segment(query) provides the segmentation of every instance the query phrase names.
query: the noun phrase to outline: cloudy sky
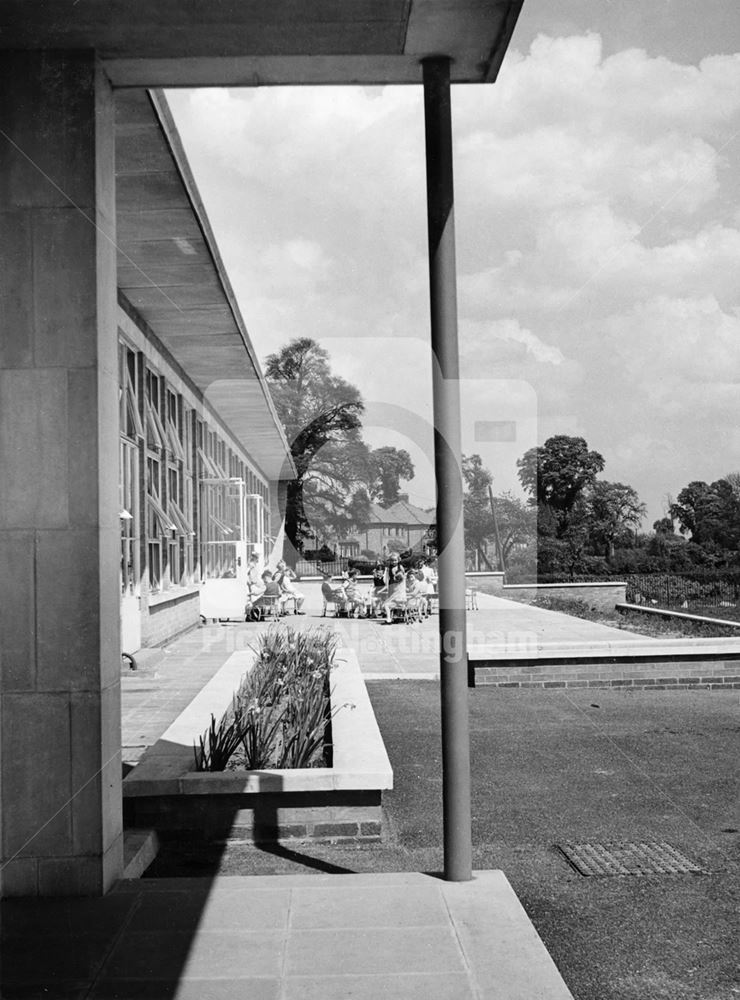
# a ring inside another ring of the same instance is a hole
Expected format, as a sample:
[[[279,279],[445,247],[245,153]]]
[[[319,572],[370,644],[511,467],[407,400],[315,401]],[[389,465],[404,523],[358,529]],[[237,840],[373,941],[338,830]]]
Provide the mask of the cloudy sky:
[[[663,513],[664,501],[692,479],[713,480],[740,467],[740,19],[736,0],[558,0],[527,0],[496,85],[453,89],[459,324],[464,407],[464,452],[478,451],[494,473],[496,490],[517,489],[516,458],[554,433],[579,434],[606,458],[604,478],[632,484],[649,507],[645,528]],[[335,370],[359,386],[367,402],[366,439],[408,448],[418,467],[410,498],[425,507],[434,503],[422,94],[420,87],[179,91],[168,96],[250,334],[261,359],[297,336],[311,335],[329,350]],[[486,441],[479,422],[510,421],[513,441]]]

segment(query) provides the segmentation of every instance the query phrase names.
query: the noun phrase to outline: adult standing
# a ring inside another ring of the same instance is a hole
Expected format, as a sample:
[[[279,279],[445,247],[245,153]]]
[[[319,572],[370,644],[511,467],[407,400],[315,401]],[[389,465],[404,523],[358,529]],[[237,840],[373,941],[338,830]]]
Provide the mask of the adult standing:
[[[398,554],[393,552],[388,559],[385,574],[387,593],[382,605],[387,625],[392,622],[393,609],[397,607],[403,607],[406,601],[405,584],[405,573]]]
[[[247,580],[247,602],[246,611],[248,612],[258,599],[264,592],[265,588],[260,576],[259,568],[260,562],[260,557],[258,553],[254,552],[248,557]]]

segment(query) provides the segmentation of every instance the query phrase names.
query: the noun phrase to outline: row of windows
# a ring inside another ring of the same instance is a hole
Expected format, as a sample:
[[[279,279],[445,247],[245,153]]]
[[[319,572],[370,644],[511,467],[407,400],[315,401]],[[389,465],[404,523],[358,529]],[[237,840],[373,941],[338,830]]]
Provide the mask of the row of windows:
[[[146,361],[143,355],[122,342],[119,349],[121,553],[122,592],[135,594],[143,572],[147,572],[150,590],[157,591],[175,585],[184,585],[222,572],[223,547],[239,530],[249,540],[260,540],[267,535],[267,485],[236,453],[221,434],[201,416],[173,386]],[[247,492],[260,502],[246,504],[246,525],[228,489],[202,489],[204,481],[225,481],[231,478],[243,480]]]

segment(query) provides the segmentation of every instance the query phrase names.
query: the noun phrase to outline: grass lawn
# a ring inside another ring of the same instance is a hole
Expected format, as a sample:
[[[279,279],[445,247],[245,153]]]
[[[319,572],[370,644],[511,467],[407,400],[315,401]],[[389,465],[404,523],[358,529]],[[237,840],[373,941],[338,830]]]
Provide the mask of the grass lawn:
[[[736,1000],[740,994],[733,967],[737,952],[738,827],[737,740],[740,723],[737,692],[576,690],[566,691],[521,691],[480,687],[470,693],[473,867],[504,870],[577,1000]],[[148,874],[244,874],[321,871],[439,871],[443,866],[441,807],[442,792],[438,685],[430,681],[382,682],[367,684],[395,773],[395,790],[385,797],[389,833],[385,844],[371,847],[308,845],[262,849],[235,844],[197,852],[170,846]],[[706,869],[710,874],[642,877],[583,878],[568,865],[554,845],[568,842],[638,842],[667,841]]]
[[[729,621],[740,621],[739,608],[695,607],[688,610],[680,608],[660,609],[721,620],[717,622],[698,622],[677,618],[670,618],[637,611],[619,611],[615,608],[610,611],[593,609],[583,600],[554,597],[541,597],[529,603],[534,606],[635,633],[657,638],[707,638],[728,637],[740,639],[740,628],[722,624],[722,619]]]

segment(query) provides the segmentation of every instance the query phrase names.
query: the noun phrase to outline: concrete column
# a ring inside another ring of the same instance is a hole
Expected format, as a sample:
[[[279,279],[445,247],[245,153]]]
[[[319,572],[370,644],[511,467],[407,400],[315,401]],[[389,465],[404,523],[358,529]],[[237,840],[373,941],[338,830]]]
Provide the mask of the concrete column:
[[[427,197],[430,283],[431,340],[433,355],[433,402],[435,437],[435,471],[437,490],[437,525],[443,787],[445,877],[451,881],[468,881],[472,876],[469,731],[465,599],[465,552],[463,528],[459,372],[457,324],[454,202],[449,59],[435,58],[423,61],[426,146]]]
[[[119,605],[118,410],[113,100],[111,91],[91,52],[5,52],[0,63],[0,491],[0,663],[2,668],[0,766],[1,894],[5,895],[103,894],[122,871]]]

